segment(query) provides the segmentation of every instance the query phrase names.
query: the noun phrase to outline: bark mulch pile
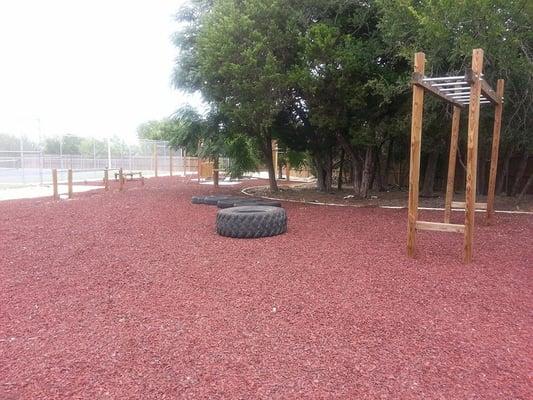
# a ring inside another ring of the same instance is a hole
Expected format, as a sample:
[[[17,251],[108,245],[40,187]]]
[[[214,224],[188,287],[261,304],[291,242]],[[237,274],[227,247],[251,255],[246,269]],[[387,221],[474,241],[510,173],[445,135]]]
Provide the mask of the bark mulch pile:
[[[0,209],[0,399],[204,399],[402,398],[407,399],[531,399],[531,329],[533,238],[533,217],[525,215],[497,215],[497,225],[485,227],[483,215],[477,221],[474,264],[462,265],[462,235],[426,232],[419,234],[417,261],[405,257],[406,210],[324,207],[285,202],[290,228],[285,235],[255,240],[230,239],[216,235],[214,228],[216,207],[190,204],[191,195],[214,193],[213,188],[166,178],[148,179],[144,188],[135,182],[126,184],[126,192],[100,191],[78,194],[74,200],[55,203],[47,199],[1,202]],[[442,219],[442,213],[427,212],[421,216],[430,220]]]

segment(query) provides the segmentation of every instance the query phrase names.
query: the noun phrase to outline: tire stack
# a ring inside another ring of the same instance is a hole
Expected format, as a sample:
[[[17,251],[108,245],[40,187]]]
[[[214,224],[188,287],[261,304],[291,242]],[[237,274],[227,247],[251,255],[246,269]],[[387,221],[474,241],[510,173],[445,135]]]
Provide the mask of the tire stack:
[[[258,238],[279,235],[287,231],[287,216],[279,201],[231,196],[220,195],[216,196],[192,196],[192,204],[216,205],[219,208],[216,219],[216,230],[219,235],[234,238]]]

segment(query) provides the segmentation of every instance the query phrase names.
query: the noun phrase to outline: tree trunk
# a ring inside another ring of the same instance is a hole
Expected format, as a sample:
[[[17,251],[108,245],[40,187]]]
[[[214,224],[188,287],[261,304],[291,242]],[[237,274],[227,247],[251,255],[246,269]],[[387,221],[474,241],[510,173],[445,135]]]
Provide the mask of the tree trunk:
[[[379,190],[386,190],[389,184],[388,180],[390,167],[392,163],[393,149],[393,139],[390,139],[387,150],[387,154],[385,159],[385,163],[383,167],[380,172],[381,180],[381,184],[382,188]]]
[[[326,156],[324,161],[324,166],[323,166],[325,173],[325,186],[326,192],[330,192],[332,188],[333,182],[333,162],[331,153],[331,149]]]
[[[360,195],[361,183],[362,176],[361,169],[360,161],[356,158],[354,158],[351,163],[352,167],[352,171],[353,189],[354,193],[358,196]]]
[[[342,134],[337,134],[338,141],[342,149],[349,155],[351,162],[351,167],[353,186],[354,194],[359,196],[360,192],[361,172],[360,163],[355,149]]]
[[[370,188],[371,181],[374,164],[375,152],[372,147],[367,147],[365,154],[365,159],[363,171],[361,181],[360,192],[360,196],[364,198],[368,197],[368,192]]]
[[[522,157],[519,164],[517,172],[511,192],[511,196],[515,196],[518,192],[521,181],[524,175],[526,169],[529,156],[527,150],[523,150]]]
[[[313,157],[313,161],[315,168],[316,173],[317,183],[316,189],[319,191],[326,191],[325,172],[322,166],[322,161],[320,155],[314,155]]]
[[[216,156],[213,161],[213,179],[214,187],[217,188],[219,187],[219,158],[220,157]]]
[[[434,185],[436,170],[438,159],[438,153],[434,152],[430,152],[428,156],[426,168],[424,176],[423,186],[422,188],[421,195],[425,197],[432,197],[433,195]]]
[[[507,151],[502,163],[501,172],[497,175],[499,175],[499,179],[497,182],[496,194],[500,194],[500,195],[507,191],[507,187],[506,183],[508,179],[508,175],[511,155],[512,153],[511,151]]]
[[[276,192],[278,191],[278,187],[276,179],[276,172],[273,160],[272,147],[272,142],[271,138],[268,134],[264,139],[264,155],[268,171],[269,179],[269,186],[271,191]]]
[[[277,165],[278,173],[278,179],[283,179],[283,166],[282,164],[278,162],[278,167]]]
[[[338,180],[337,184],[337,188],[340,192],[342,190],[343,178],[343,169],[345,157],[345,151],[342,147],[341,152],[339,166]]]
[[[374,166],[372,170],[371,181],[370,187],[374,190],[377,191],[383,191],[383,187],[381,177],[381,148],[379,147],[380,148],[376,148],[375,152],[374,161]]]
[[[517,199],[517,205],[522,200],[523,196],[527,195],[529,188],[532,186],[533,182],[533,174],[531,174],[528,179],[528,180],[524,186]]]

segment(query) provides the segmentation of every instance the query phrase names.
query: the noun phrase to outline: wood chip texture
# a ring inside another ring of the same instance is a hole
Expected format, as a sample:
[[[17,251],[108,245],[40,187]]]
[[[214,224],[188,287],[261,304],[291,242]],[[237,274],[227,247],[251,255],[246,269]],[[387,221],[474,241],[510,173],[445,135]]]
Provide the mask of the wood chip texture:
[[[250,240],[226,238],[215,234],[216,207],[191,204],[191,196],[217,193],[238,194],[238,188],[216,190],[174,178],[153,178],[144,185],[129,181],[121,193],[114,182],[109,192],[98,191],[76,194],[75,199],[54,202],[50,199],[8,201],[0,203],[0,399],[531,399],[532,319],[533,218],[526,215],[497,215],[494,226],[484,226],[484,215],[479,215],[476,226],[473,264],[462,264],[462,234],[421,231],[417,236],[417,259],[406,257],[406,210],[324,207],[285,202],[289,223],[286,235]],[[442,221],[441,212],[421,212],[423,220]],[[461,223],[462,213],[454,213],[452,222]]]

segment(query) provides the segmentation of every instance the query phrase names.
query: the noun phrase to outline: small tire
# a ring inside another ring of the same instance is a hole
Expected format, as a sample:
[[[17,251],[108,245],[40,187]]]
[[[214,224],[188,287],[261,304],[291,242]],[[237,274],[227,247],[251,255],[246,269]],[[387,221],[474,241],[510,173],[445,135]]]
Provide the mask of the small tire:
[[[193,196],[191,200],[192,204],[204,204],[204,197],[206,196]]]
[[[209,196],[205,196],[204,199],[204,204],[211,205],[217,205],[218,202],[222,200],[230,199],[234,196],[226,195],[211,195]]]
[[[285,210],[279,207],[263,206],[255,206],[229,207],[231,208],[221,209],[217,212],[216,225],[216,230],[219,235],[234,238],[258,238],[279,235],[287,231],[287,218]]]
[[[233,207],[239,202],[246,200],[248,199],[240,197],[236,197],[234,198],[226,199],[218,201],[217,203],[217,207],[223,209]]]

